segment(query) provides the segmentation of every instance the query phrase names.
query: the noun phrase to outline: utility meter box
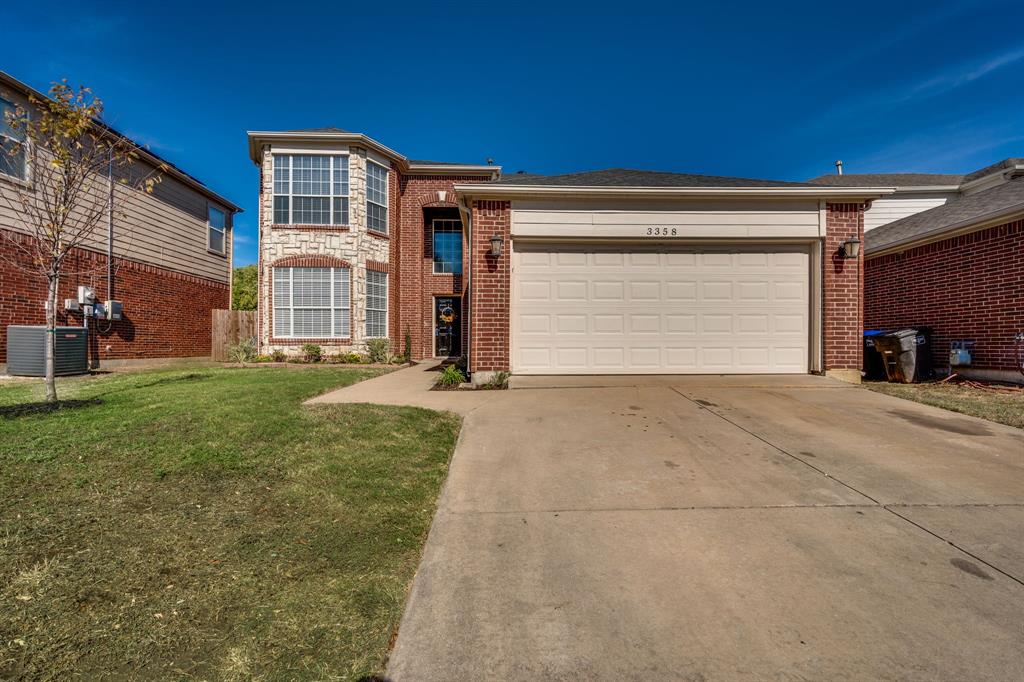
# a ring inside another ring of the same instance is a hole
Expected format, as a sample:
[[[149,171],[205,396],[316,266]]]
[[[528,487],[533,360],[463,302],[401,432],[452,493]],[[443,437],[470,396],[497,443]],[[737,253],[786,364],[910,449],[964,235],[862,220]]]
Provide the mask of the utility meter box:
[[[122,319],[123,307],[122,301],[116,300],[108,300],[104,302],[105,318],[110,321],[119,321]]]
[[[950,356],[949,361],[950,365],[955,367],[960,366],[966,366],[971,364],[971,356],[969,350],[965,348],[955,348],[950,351]]]
[[[78,302],[81,305],[91,305],[95,302],[96,298],[94,289],[87,286],[79,286],[77,290]]]

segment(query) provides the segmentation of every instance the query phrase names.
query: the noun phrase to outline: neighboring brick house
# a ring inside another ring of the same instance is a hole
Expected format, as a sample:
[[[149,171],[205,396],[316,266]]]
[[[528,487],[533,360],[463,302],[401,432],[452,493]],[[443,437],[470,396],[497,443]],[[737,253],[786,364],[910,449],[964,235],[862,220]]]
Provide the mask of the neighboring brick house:
[[[1024,327],[1024,159],[1010,158],[966,175],[897,174],[824,176],[811,182],[842,186],[894,184],[896,193],[880,201],[887,220],[878,220],[865,237],[865,326],[870,329],[925,327],[932,331],[932,364],[941,374],[950,371],[949,354],[952,342],[970,341],[971,365],[955,368],[955,372],[979,378],[1024,382],[1021,369]],[[901,195],[908,202],[895,210]],[[921,202],[928,192],[931,205]]]
[[[93,364],[127,363],[177,357],[210,356],[211,310],[230,306],[232,231],[232,217],[241,209],[188,174],[140,148],[138,163],[147,173],[160,164],[168,165],[151,195],[117,186],[116,191],[129,193],[122,209],[113,219],[113,244],[108,244],[106,224],[97,229],[95,237],[73,252],[60,284],[60,300],[75,298],[78,285],[93,286],[99,301],[114,299],[123,301],[123,320],[90,324],[90,353]],[[40,275],[24,271],[28,258],[16,245],[30,242],[26,227],[7,201],[19,186],[32,188],[34,151],[15,158],[0,152],[0,283],[0,373],[6,361],[7,325],[45,324],[46,280]],[[0,71],[0,122],[5,121],[4,112],[21,108],[31,113],[30,96],[43,101],[46,96]],[[82,314],[60,309],[59,324],[83,325]],[[14,131],[0,123],[0,147],[14,144]],[[112,248],[114,258],[108,262],[108,248]]]
[[[500,167],[412,161],[362,134],[326,129],[249,133],[249,155],[260,168],[260,346],[297,353],[303,343],[318,343],[329,352],[364,349],[368,338],[385,337],[400,354],[408,343],[413,358],[466,355],[474,382],[486,381],[496,374],[769,373],[821,372],[858,382],[862,323],[861,284],[862,262],[850,243],[862,240],[865,205],[892,189],[824,187],[811,184],[618,169],[560,176],[502,175]]]

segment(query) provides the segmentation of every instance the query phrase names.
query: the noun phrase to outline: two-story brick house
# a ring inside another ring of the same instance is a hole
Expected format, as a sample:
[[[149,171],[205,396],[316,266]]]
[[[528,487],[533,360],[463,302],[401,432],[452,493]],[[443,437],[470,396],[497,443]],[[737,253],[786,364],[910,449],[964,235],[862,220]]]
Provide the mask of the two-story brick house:
[[[884,187],[833,187],[802,183],[617,169],[557,176],[503,175],[499,166],[414,161],[362,134],[328,129],[249,133],[249,156],[260,169],[260,347],[297,352],[303,343],[318,343],[331,352],[364,348],[368,338],[388,338],[400,354],[408,343],[413,359],[465,354],[475,383],[504,370],[517,374],[787,373],[822,372],[857,382],[861,363],[864,207],[893,191]]]
[[[209,357],[211,352],[211,310],[230,308],[233,230],[233,216],[242,209],[189,174],[146,149],[137,148],[138,158],[130,172],[147,176],[159,167],[161,180],[150,194],[113,184],[113,190],[123,194],[121,206],[109,215],[109,223],[96,228],[65,263],[59,291],[60,300],[75,299],[77,286],[92,286],[99,301],[115,299],[123,303],[122,319],[90,324],[89,348],[92,365],[134,364],[173,358]],[[17,210],[19,191],[34,191],[39,152],[23,144],[24,140],[5,122],[19,110],[38,115],[31,101],[45,101],[46,95],[0,71],[0,373],[5,369],[8,325],[40,325],[45,323],[46,279],[33,271],[30,230]],[[80,311],[58,309],[58,324],[80,326],[86,323]],[[100,178],[93,189],[106,195],[107,178]],[[120,134],[97,121],[108,134]],[[21,149],[17,156],[6,152]]]

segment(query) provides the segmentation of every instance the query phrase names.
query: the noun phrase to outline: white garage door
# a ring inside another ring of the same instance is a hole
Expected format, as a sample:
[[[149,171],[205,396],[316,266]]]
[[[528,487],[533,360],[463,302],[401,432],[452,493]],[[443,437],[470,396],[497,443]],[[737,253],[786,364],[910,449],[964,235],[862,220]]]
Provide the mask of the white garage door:
[[[806,373],[808,368],[809,318],[809,253],[807,247],[787,246],[657,249],[587,246],[517,245],[513,271],[512,314],[512,371],[521,374],[760,373]]]

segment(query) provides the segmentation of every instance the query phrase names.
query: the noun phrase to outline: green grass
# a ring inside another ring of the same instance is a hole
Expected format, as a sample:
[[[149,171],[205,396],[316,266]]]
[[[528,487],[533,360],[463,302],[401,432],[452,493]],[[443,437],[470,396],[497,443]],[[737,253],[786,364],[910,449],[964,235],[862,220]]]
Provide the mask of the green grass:
[[[275,680],[359,678],[381,672],[418,561],[460,425],[455,416],[417,409],[365,405],[301,407],[305,398],[379,374],[379,370],[335,368],[227,369],[212,368],[137,373],[58,381],[64,407],[52,412],[32,404],[43,396],[39,382],[0,384],[0,679],[122,678]]]
[[[1024,392],[1018,391],[1013,392],[994,389],[979,388],[951,383],[894,384],[879,382],[868,382],[863,385],[874,391],[973,416],[1019,428],[1024,428]]]

